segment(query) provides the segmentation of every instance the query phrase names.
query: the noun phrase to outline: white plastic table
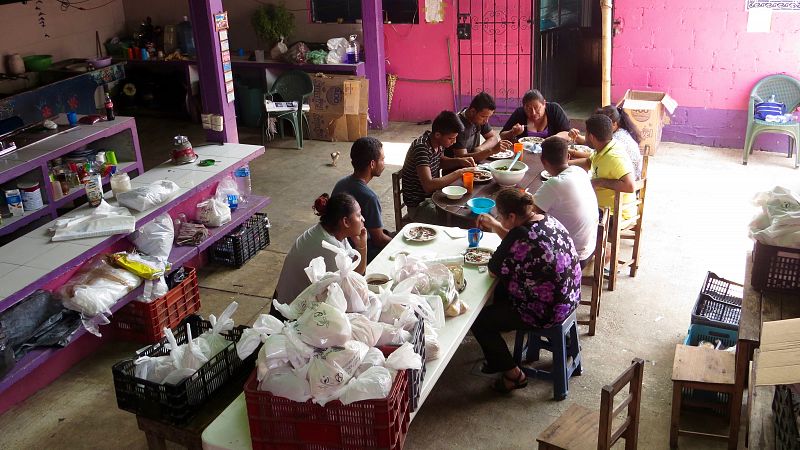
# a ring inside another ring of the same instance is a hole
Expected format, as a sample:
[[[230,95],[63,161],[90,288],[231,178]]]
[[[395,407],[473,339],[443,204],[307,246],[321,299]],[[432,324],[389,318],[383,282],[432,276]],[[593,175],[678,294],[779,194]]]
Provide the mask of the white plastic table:
[[[419,400],[420,409],[431,391],[491,294],[495,281],[487,272],[480,273],[476,266],[464,265],[464,276],[468,284],[460,297],[470,308],[467,312],[455,318],[448,318],[444,327],[438,331],[440,347],[439,358],[426,363],[426,372]],[[207,450],[217,450],[252,449],[244,394],[240,394],[202,433],[203,448]],[[414,255],[428,255],[434,257],[444,257],[461,255],[467,247],[467,238],[463,237],[454,239],[444,232],[444,227],[425,225],[436,228],[438,232],[435,239],[426,243],[415,243],[406,241],[400,232],[388,245],[367,267],[367,274],[374,273],[390,274],[394,263],[390,257],[402,250]],[[495,234],[485,232],[479,246],[494,249],[500,244],[500,238]],[[413,226],[418,226],[422,224],[408,224],[403,230]]]

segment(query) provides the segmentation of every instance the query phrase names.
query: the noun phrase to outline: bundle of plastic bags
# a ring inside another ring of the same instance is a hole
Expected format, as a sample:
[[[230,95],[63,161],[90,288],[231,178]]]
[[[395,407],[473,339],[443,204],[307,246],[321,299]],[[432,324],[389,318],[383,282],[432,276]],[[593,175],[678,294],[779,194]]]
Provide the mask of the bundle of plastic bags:
[[[120,205],[140,212],[160,205],[172,199],[178,192],[180,188],[174,182],[167,180],[161,180],[146,186],[138,187],[126,192],[117,194],[116,197]]]
[[[330,50],[326,56],[326,64],[342,64],[345,60],[348,43],[347,38],[343,38],[332,38],[327,41],[327,48]]]
[[[109,323],[107,316],[111,315],[110,308],[120,299],[138,286],[142,280],[137,276],[124,269],[113,267],[106,259],[105,255],[99,255],[87,262],[63,285],[56,292],[57,297],[62,300],[65,307],[81,313],[85,329],[100,337],[98,326]]]
[[[754,205],[760,207],[761,211],[754,217],[750,224],[750,236],[764,244],[782,247],[800,248],[800,195],[785,187],[775,186],[772,190],[756,194],[753,200]]]
[[[443,263],[425,262],[416,257],[401,254],[396,257],[393,272],[393,278],[398,284],[411,278],[415,280],[412,292],[422,295],[435,295],[440,297],[446,317],[454,317],[462,314],[467,311],[467,306],[459,298],[453,273]]]

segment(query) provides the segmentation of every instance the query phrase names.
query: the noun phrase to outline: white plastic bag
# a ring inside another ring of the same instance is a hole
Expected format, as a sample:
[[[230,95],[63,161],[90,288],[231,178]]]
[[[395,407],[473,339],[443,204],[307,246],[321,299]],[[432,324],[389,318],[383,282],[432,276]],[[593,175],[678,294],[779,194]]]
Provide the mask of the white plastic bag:
[[[391,390],[393,379],[388,369],[384,367],[371,367],[356,378],[351,379],[346,386],[339,399],[343,405],[348,405],[353,402],[374,399],[382,399],[387,397]]]
[[[259,389],[263,391],[268,391],[274,395],[292,400],[298,402],[305,402],[311,398],[311,389],[305,371],[300,369],[293,369],[287,366],[283,366],[270,371],[264,379],[260,382]]]
[[[322,247],[336,253],[335,261],[337,266],[337,271],[333,280],[339,284],[347,301],[347,312],[361,312],[367,309],[369,302],[369,289],[365,277],[359,273],[355,271],[361,260],[361,255],[354,249],[347,251],[328,242],[322,241]]]
[[[365,344],[370,347],[375,346],[383,333],[383,328],[381,324],[370,320],[364,315],[357,313],[350,313],[346,315],[350,322],[352,331],[352,339],[356,340]]]
[[[310,305],[301,316],[297,319],[297,330],[302,341],[309,345],[319,348],[325,348],[342,345],[352,338],[352,329],[349,321],[344,312],[326,303],[321,303],[317,302]]]
[[[381,336],[377,342],[377,346],[392,345],[400,345],[409,341],[410,339],[410,333],[401,327],[386,323],[381,323],[383,330]]]
[[[323,406],[328,402],[338,398],[347,383],[358,368],[368,349],[364,344],[356,341],[350,341],[343,347],[333,347],[314,355],[309,364],[308,377],[314,402]]]
[[[370,368],[370,367],[377,366],[384,367],[386,358],[381,350],[372,346],[368,350],[355,373],[354,376],[358,376]]]
[[[208,349],[207,358],[210,359],[217,354],[226,348],[230,342],[220,333],[231,331],[234,327],[233,315],[238,308],[238,303],[234,301],[228,305],[218,319],[213,314],[209,315],[209,321],[212,325],[212,329],[207,331],[199,336],[197,340],[202,341],[206,344]]]
[[[425,355],[426,361],[431,361],[439,358],[440,345],[438,337],[438,332],[431,327],[426,326],[424,330],[425,338]]]
[[[348,43],[347,39],[343,38],[332,38],[327,41],[327,47],[329,51],[326,57],[326,64],[342,64],[345,60]]]
[[[144,356],[137,358],[134,362],[134,377],[160,384],[161,384],[167,376],[175,370],[174,363],[170,354],[164,356],[152,357]]]
[[[162,214],[155,219],[136,230],[129,238],[136,247],[139,252],[167,261],[169,257],[174,239],[174,231],[172,218],[167,214]]]
[[[764,244],[782,247],[800,248],[800,195],[785,187],[777,186],[770,191],[758,193],[753,200],[754,205],[761,207],[762,211],[752,221],[750,225],[750,236]]]
[[[55,242],[84,238],[104,236],[123,233],[127,234],[133,232],[135,228],[136,220],[127,208],[111,206],[103,200],[100,205],[87,214],[69,217],[63,217],[54,221],[53,226],[50,230],[55,232],[51,240]]]
[[[229,202],[229,195],[233,195],[238,199],[240,194],[238,190],[238,187],[235,181],[231,175],[227,175],[219,182],[216,188],[215,195],[215,199],[221,202],[228,204]]]
[[[200,342],[204,342],[198,339],[193,339],[191,332],[191,327],[186,326],[187,341],[183,354],[179,362],[179,368],[184,369],[192,369],[197,370],[210,360],[207,354],[209,348]]]
[[[123,193],[116,194],[119,205],[141,212],[160,205],[166,202],[175,196],[181,188],[175,183],[168,180],[161,180],[146,186],[138,187]]]
[[[312,356],[314,355],[315,349],[301,340],[297,322],[291,322],[286,325],[283,331],[283,333],[287,338],[288,345],[287,352],[290,364],[296,369],[307,365]]]
[[[283,330],[284,324],[274,316],[265,314],[261,314],[256,319],[251,328],[244,329],[239,340],[236,345],[237,355],[242,361],[249,356],[257,349],[259,344],[268,336],[279,333]]]
[[[209,227],[219,227],[231,221],[231,211],[227,201],[223,202],[215,198],[211,198],[197,204],[197,221]]]
[[[281,36],[278,43],[274,45],[270,52],[271,59],[276,60],[280,60],[283,55],[288,52],[288,48],[284,41],[284,36]]]
[[[444,306],[439,296],[433,295],[424,295],[423,297],[431,308],[433,312],[433,318],[429,320],[426,320],[425,329],[432,328],[437,329],[442,328],[445,324],[446,319],[445,314]]]
[[[414,352],[413,346],[407,342],[394,351],[386,358],[385,367],[395,370],[400,370],[413,369],[411,370],[421,369],[422,365],[422,361],[420,355]]]

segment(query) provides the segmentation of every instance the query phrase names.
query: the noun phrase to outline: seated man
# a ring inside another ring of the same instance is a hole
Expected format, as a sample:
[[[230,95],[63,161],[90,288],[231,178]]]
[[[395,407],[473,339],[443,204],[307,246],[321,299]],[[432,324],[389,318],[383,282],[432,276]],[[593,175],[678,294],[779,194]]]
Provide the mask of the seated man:
[[[497,108],[493,99],[487,92],[481,92],[473,98],[468,108],[461,111],[458,116],[464,127],[464,131],[459,133],[455,143],[444,151],[447,157],[472,157],[475,162],[479,162],[496,153],[512,148],[512,142],[505,140],[500,140],[499,134],[494,131],[488,123]],[[486,140],[480,145],[481,135]]]
[[[625,150],[612,138],[613,132],[611,119],[605,115],[593,114],[586,122],[586,144],[595,150],[590,154],[572,149],[568,152],[573,159],[569,161],[569,165],[578,165],[590,172],[592,185],[597,196],[599,208],[607,207],[614,214],[614,202],[615,192],[622,192],[622,204],[630,204],[634,201],[635,179],[633,164]],[[632,208],[624,208],[621,215],[623,219],[632,218]]]
[[[581,268],[585,266],[595,249],[598,218],[598,203],[589,176],[582,168],[568,165],[568,142],[562,138],[553,136],[545,140],[542,144],[541,162],[544,168],[552,176],[543,183],[533,196],[535,210],[551,215],[563,224],[572,239],[579,257]]]
[[[464,130],[463,125],[456,114],[450,111],[443,111],[433,120],[432,129],[413,141],[406,156],[402,170],[403,198],[408,208],[408,216],[411,221],[430,223],[437,223],[438,216],[435,206],[429,198],[434,192],[459,180],[464,172],[473,171],[475,164],[471,157],[459,158],[449,158],[443,155],[444,149],[454,144],[458,134]],[[439,177],[439,169],[455,171]]]
[[[385,168],[383,146],[379,140],[373,137],[363,137],[356,140],[351,147],[350,157],[354,172],[338,181],[334,187],[331,195],[346,193],[354,197],[360,205],[365,227],[368,233],[367,250],[367,262],[371,261],[392,239],[391,234],[383,228],[382,216],[382,209],[378,195],[367,186],[373,177],[379,177]]]

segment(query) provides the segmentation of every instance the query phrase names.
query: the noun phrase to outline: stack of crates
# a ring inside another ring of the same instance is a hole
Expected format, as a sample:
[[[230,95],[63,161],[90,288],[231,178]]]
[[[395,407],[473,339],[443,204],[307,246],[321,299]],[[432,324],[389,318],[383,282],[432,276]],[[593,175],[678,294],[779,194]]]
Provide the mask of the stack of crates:
[[[691,323],[683,345],[697,346],[702,342],[708,342],[723,349],[735,346],[737,343],[739,324],[743,299],[743,285],[720,277],[713,272],[709,271],[691,313]],[[726,413],[730,394],[690,389],[683,389],[684,400],[706,403],[720,404],[712,410],[722,415]]]

